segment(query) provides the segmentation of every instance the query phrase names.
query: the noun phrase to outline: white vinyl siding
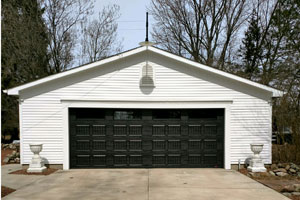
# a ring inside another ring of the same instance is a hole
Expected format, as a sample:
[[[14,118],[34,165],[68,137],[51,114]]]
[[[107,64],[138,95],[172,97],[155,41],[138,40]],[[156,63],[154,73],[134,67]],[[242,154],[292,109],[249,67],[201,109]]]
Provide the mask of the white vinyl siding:
[[[264,143],[264,148],[261,154],[266,164],[271,162],[271,107],[268,102],[271,97],[271,93],[249,86],[240,83],[193,67],[167,58],[154,53],[141,53],[110,63],[95,68],[88,71],[73,75],[35,87],[21,91],[20,96],[22,100],[21,106],[22,130],[21,136],[22,144],[22,164],[29,164],[32,156],[29,146],[30,142],[40,142],[44,144],[41,156],[46,158],[48,163],[53,164],[63,164],[63,113],[62,115],[63,105],[61,100],[100,101],[188,101],[206,101],[210,102],[232,100],[231,110],[230,145],[231,164],[236,164],[240,158],[242,162],[248,157],[252,155],[250,148],[250,143]],[[149,59],[149,62],[155,71],[155,88],[144,88],[140,87],[140,70],[146,63],[145,59]]]

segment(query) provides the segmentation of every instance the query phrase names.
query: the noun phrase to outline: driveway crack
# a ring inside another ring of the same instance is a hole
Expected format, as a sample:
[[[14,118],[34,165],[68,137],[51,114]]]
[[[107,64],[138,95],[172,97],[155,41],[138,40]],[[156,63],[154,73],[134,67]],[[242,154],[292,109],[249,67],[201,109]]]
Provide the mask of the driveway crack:
[[[150,177],[149,173],[150,174],[149,170],[150,171],[148,168],[148,200],[149,200],[149,198],[150,194],[149,196],[150,190],[150,186],[149,184],[150,180],[149,182]]]

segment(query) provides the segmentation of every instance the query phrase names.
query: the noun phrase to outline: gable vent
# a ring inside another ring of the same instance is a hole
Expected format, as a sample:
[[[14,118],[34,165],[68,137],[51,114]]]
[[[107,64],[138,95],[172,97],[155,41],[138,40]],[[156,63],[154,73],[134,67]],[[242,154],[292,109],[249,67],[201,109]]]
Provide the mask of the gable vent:
[[[154,86],[154,76],[153,67],[148,64],[147,64],[142,67],[142,71],[141,86]]]

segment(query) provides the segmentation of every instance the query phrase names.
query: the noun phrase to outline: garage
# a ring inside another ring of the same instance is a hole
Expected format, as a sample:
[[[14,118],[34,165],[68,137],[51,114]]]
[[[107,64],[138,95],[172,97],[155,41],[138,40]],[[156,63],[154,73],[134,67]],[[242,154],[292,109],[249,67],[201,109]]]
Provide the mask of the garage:
[[[85,108],[69,108],[70,160],[70,168],[140,168],[205,167],[224,168],[224,109],[107,109]]]
[[[272,164],[272,99],[283,96],[283,92],[275,89],[193,61],[170,53],[153,46],[143,46],[57,74],[4,91],[9,95],[15,95],[19,97],[20,127],[20,163],[25,166],[30,165],[33,154],[30,149],[30,143],[38,143],[43,145],[41,155],[47,165],[68,170],[72,168],[172,168],[188,167],[203,168],[221,168],[230,169],[246,163],[253,154],[249,144],[264,144],[261,154],[264,164]]]

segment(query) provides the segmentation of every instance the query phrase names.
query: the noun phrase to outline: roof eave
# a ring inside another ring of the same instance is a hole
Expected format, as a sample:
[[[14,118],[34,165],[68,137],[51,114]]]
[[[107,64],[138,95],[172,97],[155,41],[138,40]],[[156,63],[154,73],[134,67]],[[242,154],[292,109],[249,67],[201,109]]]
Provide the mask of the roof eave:
[[[242,82],[272,93],[272,97],[282,97],[284,94],[284,92],[271,87],[260,84],[249,80],[217,69],[207,66],[201,64],[196,62],[176,55],[160,49],[150,46],[142,47],[144,46],[138,48],[130,50],[103,60],[97,61],[93,63],[88,64],[79,68],[76,68],[72,70],[63,72],[43,78],[39,80],[9,89],[2,91],[9,95],[13,95],[18,96],[22,90],[35,86],[42,84],[49,81],[69,75],[90,69],[95,67],[101,65],[114,61],[120,58],[124,58],[134,54],[148,50],[173,59],[191,65],[200,69],[221,75],[234,80]]]
[[[12,88],[2,91],[10,95],[19,95],[19,91],[21,91],[28,88],[42,84],[65,76],[73,74],[90,69],[95,67],[101,65],[117,60],[121,58],[124,58],[137,53],[145,51],[148,47],[141,46],[141,47],[136,48],[116,55],[102,60],[87,64],[79,68],[72,69],[68,71],[66,71],[56,74],[31,82]]]
[[[274,88],[255,82],[252,81],[223,71],[201,64],[183,57],[178,56],[174,54],[172,54],[166,51],[153,47],[149,47],[149,51],[150,50],[154,52],[174,59],[196,67],[200,69],[214,73],[225,76],[225,77],[230,78],[234,80],[242,82],[255,87],[259,88],[263,90],[268,91],[272,93],[272,97],[282,97],[284,94],[284,92]]]
[[[9,89],[8,90],[4,90],[2,91],[8,95],[17,96],[19,95],[19,90]]]
[[[275,97],[273,98],[278,97],[282,97],[285,93],[285,92],[275,89],[273,89],[272,93],[272,97]]]

